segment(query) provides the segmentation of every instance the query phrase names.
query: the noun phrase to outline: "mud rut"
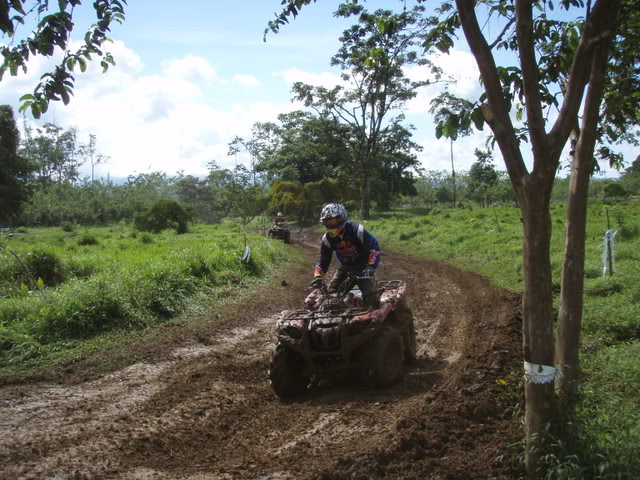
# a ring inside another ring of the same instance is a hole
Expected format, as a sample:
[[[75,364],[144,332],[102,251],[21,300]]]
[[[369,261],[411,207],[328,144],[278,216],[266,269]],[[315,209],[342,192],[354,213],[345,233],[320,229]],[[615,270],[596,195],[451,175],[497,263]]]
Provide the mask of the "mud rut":
[[[493,289],[483,278],[442,265],[386,251],[377,277],[384,279],[405,278],[409,287],[409,305],[415,317],[419,357],[400,383],[382,391],[346,384],[327,386],[293,402],[280,402],[271,391],[266,375],[275,319],[279,310],[300,306],[318,246],[317,239],[298,231],[293,247],[306,249],[310,265],[292,266],[287,276],[249,300],[230,305],[213,325],[200,332],[185,332],[182,345],[147,353],[148,360],[87,381],[72,373],[66,381],[0,387],[0,479],[187,479],[457,479],[516,478],[520,473],[509,456],[497,458],[522,437],[522,428],[511,407],[520,400],[511,385],[520,369],[520,322],[517,317],[518,297]]]

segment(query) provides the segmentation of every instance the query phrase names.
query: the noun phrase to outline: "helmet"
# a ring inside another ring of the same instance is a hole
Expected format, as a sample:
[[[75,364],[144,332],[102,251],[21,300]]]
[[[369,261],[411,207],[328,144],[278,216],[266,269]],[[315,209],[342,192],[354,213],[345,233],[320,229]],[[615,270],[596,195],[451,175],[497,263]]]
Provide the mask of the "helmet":
[[[283,216],[282,212],[278,212],[277,215],[278,217],[282,217]]]
[[[320,217],[320,223],[323,224],[326,219],[330,218],[339,217],[341,222],[347,221],[347,212],[345,208],[342,204],[332,203],[326,205],[322,210]]]

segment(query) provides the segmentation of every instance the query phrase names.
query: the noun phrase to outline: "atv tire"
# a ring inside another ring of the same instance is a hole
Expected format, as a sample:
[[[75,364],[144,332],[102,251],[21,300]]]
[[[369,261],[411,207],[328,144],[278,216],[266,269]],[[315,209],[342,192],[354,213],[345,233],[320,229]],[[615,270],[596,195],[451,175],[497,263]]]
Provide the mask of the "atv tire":
[[[410,364],[415,361],[417,352],[416,332],[415,328],[413,315],[410,309],[406,308],[402,308],[397,312],[398,325],[401,331],[404,344],[404,359],[405,363]]]
[[[385,387],[396,383],[402,376],[404,369],[404,344],[403,339],[398,329],[388,326],[381,331],[381,333],[366,346],[362,356],[361,370],[363,382],[368,385],[378,387]]]
[[[310,379],[301,356],[280,344],[277,344],[272,354],[269,370],[269,376],[272,387],[278,397],[283,398],[290,398],[300,395],[305,392]]]

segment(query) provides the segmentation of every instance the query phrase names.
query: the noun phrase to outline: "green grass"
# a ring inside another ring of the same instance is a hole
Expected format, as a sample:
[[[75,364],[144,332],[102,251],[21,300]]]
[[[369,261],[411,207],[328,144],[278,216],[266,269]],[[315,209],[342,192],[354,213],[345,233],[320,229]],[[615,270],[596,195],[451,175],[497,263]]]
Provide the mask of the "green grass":
[[[281,242],[265,243],[263,236],[248,234],[253,259],[248,266],[238,260],[244,248],[244,236],[239,228],[199,226],[185,236],[170,232],[154,235],[137,233],[122,225],[108,228],[90,229],[73,234],[59,229],[33,229],[0,239],[0,376],[19,375],[35,365],[66,364],[140,333],[143,328],[164,325],[218,296],[221,289],[235,288],[265,277],[287,253]],[[640,441],[640,250],[640,207],[632,202],[607,206],[612,229],[617,229],[614,276],[603,276],[603,240],[607,225],[605,206],[595,203],[589,206],[586,244],[584,309],[581,360],[584,372],[576,414],[571,420],[572,442],[559,446],[562,453],[550,458],[549,479],[640,479],[640,463],[637,452]],[[382,248],[438,260],[487,276],[495,286],[518,292],[522,287],[522,227],[518,208],[501,207],[486,209],[432,209],[427,212],[389,212],[363,224],[379,238]],[[551,209],[553,218],[552,257],[554,286],[559,286],[564,244],[564,206],[556,203]],[[26,273],[16,257],[44,275],[37,278]]]
[[[584,374],[575,417],[571,420],[575,435],[569,445],[560,445],[562,453],[553,458],[548,478],[565,479],[579,479],[640,478],[640,458],[637,454],[640,441],[640,298],[640,207],[635,203],[623,203],[605,206],[593,202],[588,209],[585,267],[585,288],[581,359]],[[388,213],[378,219],[363,222],[379,239],[382,247],[412,255],[439,260],[487,276],[495,286],[518,292],[522,290],[522,228],[519,208],[497,207],[486,209],[434,209],[424,216],[408,216],[404,210],[396,215]],[[551,208],[553,229],[552,242],[552,260],[554,291],[559,294],[564,245],[565,206],[555,203]],[[607,209],[612,229],[618,230],[615,240],[615,267],[613,276],[603,276],[603,257],[604,235],[607,229]]]
[[[188,309],[198,299],[205,302],[224,288],[239,288],[267,276],[286,253],[283,243],[266,241],[260,234],[247,233],[247,241],[251,249],[250,262],[240,261],[245,245],[244,231],[236,227],[214,226],[196,226],[191,233],[180,235],[167,231],[157,235],[141,234],[121,225],[112,227],[92,228],[77,236],[56,228],[33,229],[0,238],[0,374],[11,375],[26,365],[45,364],[55,358],[75,355],[100,336],[152,327],[170,322]]]

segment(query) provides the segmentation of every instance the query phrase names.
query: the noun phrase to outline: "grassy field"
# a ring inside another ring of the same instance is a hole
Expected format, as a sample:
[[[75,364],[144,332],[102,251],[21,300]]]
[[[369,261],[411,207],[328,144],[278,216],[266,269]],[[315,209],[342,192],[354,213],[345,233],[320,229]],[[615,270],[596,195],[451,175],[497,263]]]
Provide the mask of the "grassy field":
[[[92,351],[107,349],[138,332],[144,332],[190,316],[200,308],[205,310],[228,292],[267,278],[282,260],[295,253],[280,242],[267,242],[259,233],[246,234],[252,257],[247,264],[240,260],[246,242],[243,230],[233,226],[197,226],[185,236],[170,232],[154,235],[137,233],[125,225],[68,232],[58,229],[30,229],[0,237],[0,378],[14,377],[72,362]],[[589,208],[586,250],[586,279],[581,360],[584,371],[576,415],[570,422],[570,443],[560,444],[549,460],[549,479],[640,479],[640,462],[637,452],[640,441],[640,247],[640,209],[637,203],[606,205],[592,203]],[[510,206],[485,209],[437,209],[419,212],[399,211],[386,213],[364,223],[379,239],[383,249],[439,260],[487,276],[498,287],[514,291],[522,290],[522,229],[519,210]],[[565,207],[558,203],[552,207],[554,232],[552,243],[555,292],[559,292],[563,245]],[[603,247],[608,215],[610,228],[616,230],[614,275],[603,274]]]
[[[227,226],[195,226],[190,233],[180,235],[170,230],[157,235],[136,232],[124,225],[69,232],[55,228],[18,230],[0,238],[0,376],[12,376],[59,362],[70,362],[94,348],[108,348],[109,343],[130,332],[166,324],[184,314],[212,301],[225,289],[242,287],[267,276],[274,266],[287,255],[283,243],[264,240],[264,236],[248,232],[246,239],[251,251],[249,261],[242,261],[245,245],[245,236],[242,228]]]
[[[640,206],[636,203],[623,203],[607,206],[592,202],[588,214],[585,271],[585,300],[582,339],[581,361],[584,372],[577,413],[570,426],[574,439],[568,444],[558,444],[558,453],[550,459],[549,478],[567,478],[630,479],[640,478],[640,459],[637,454],[640,445],[640,314]],[[499,207],[487,209],[432,210],[425,216],[402,212],[382,215],[379,219],[363,223],[378,236],[383,247],[413,255],[440,260],[488,276],[496,286],[513,291],[522,291],[522,228],[518,208]],[[552,206],[553,223],[552,256],[554,291],[559,292],[564,240],[565,205]],[[608,226],[615,231],[614,275],[603,274],[604,235]]]

